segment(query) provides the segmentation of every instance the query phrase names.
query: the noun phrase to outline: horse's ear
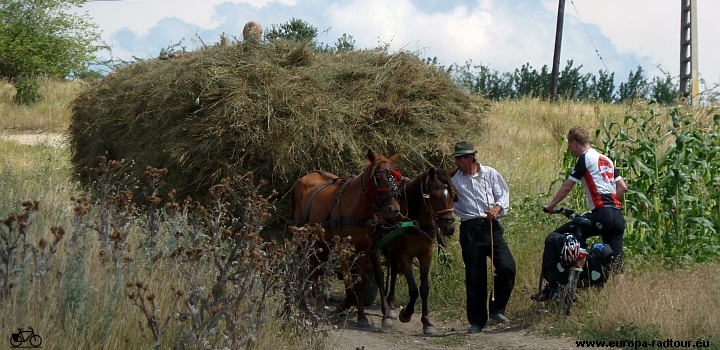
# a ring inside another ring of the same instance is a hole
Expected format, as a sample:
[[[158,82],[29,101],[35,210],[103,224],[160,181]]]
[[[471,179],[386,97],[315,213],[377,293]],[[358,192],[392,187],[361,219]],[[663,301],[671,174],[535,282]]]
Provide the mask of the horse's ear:
[[[396,160],[397,161],[401,155],[402,154],[398,153],[394,155],[388,159],[391,164],[395,164]]]
[[[373,164],[374,163],[376,159],[376,155],[372,150],[368,148],[367,155],[367,157],[371,164]]]
[[[428,178],[432,179],[435,178],[436,174],[436,170],[433,166],[429,171],[428,176]]]

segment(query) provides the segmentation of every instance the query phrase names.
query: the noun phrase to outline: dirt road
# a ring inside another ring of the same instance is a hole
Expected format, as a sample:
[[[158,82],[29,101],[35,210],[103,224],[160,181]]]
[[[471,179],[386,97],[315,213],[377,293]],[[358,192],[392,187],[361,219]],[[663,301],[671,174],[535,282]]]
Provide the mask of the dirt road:
[[[421,349],[433,350],[438,349],[575,349],[575,341],[570,339],[547,338],[527,333],[520,325],[511,321],[509,324],[499,324],[492,321],[479,333],[470,335],[466,332],[469,324],[458,322],[445,323],[432,321],[439,334],[432,336],[424,336],[419,315],[414,315],[412,321],[408,323],[402,323],[398,320],[394,320],[392,328],[386,329],[381,328],[382,315],[377,304],[373,304],[366,312],[371,323],[371,328],[362,328],[356,327],[356,312],[351,312],[338,315],[333,318],[333,329],[329,331],[328,349],[354,350],[359,349],[373,350],[378,349],[414,350]]]
[[[1,139],[15,141],[21,144],[28,145],[33,145],[46,144],[57,148],[62,147],[65,141],[65,137],[61,134],[47,133],[42,133],[40,134],[1,134],[0,137]]]

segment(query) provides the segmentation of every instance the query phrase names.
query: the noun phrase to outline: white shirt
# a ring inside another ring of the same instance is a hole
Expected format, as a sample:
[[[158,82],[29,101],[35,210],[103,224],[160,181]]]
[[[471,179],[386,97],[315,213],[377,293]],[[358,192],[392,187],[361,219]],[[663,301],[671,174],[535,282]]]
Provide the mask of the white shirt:
[[[615,182],[621,178],[615,168],[613,163],[610,159],[591,148],[585,151],[579,158],[573,171],[568,179],[576,182],[582,182],[585,190],[589,205],[591,210],[597,208],[610,207],[620,209],[624,208],[617,195]]]
[[[454,213],[463,221],[478,218],[487,218],[486,212],[495,206],[501,206],[502,209],[498,215],[499,218],[506,216],[509,209],[509,189],[506,183],[502,177],[494,168],[487,166],[481,166],[477,161],[478,171],[475,175],[471,175],[458,170],[451,179],[456,189],[458,200],[454,206]]]

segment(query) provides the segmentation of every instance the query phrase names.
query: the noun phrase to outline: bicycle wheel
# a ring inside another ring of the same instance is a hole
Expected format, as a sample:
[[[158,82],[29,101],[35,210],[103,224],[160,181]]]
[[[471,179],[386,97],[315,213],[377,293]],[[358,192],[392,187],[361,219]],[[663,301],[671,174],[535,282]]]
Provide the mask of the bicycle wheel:
[[[365,287],[363,291],[363,306],[368,307],[372,305],[377,297],[379,290],[378,284],[375,282],[374,273],[370,268],[366,273],[366,283]],[[357,297],[354,293],[350,293],[350,304],[353,306],[357,306]],[[355,281],[359,279],[359,275],[353,274],[353,280]]]
[[[557,291],[552,292],[547,302],[547,312],[549,313],[553,313],[557,310],[559,309],[560,300],[560,296],[561,296],[564,289],[564,285],[560,285]]]
[[[12,347],[17,347],[22,344],[22,342],[14,340],[16,339],[11,335],[10,339],[10,343]]]
[[[569,315],[571,307],[574,301],[575,293],[577,286],[580,271],[573,269],[569,277],[568,282],[562,290],[559,301],[558,316]]]
[[[41,345],[42,341],[41,337],[38,335],[32,335],[29,340],[30,344],[34,347],[38,347]]]

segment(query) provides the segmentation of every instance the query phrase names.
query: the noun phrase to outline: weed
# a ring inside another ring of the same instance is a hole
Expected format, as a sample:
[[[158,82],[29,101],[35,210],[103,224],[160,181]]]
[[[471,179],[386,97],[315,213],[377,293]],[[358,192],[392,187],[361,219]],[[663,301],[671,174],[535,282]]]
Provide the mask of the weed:
[[[24,271],[26,267],[25,265],[28,254],[32,250],[27,240],[27,233],[30,223],[30,213],[38,210],[39,206],[39,202],[24,201],[22,205],[24,212],[20,214],[11,214],[5,219],[0,227],[0,300],[8,295],[16,283],[15,276],[19,273]]]

